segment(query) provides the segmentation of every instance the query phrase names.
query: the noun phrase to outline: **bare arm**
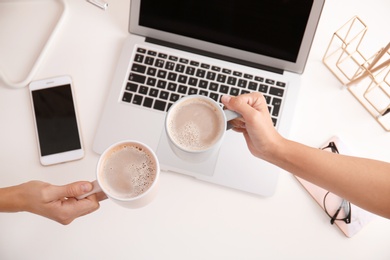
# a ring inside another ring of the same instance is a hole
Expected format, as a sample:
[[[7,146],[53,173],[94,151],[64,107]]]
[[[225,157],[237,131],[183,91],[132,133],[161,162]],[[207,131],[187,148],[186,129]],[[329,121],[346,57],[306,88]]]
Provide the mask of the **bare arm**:
[[[379,215],[390,218],[390,164],[385,162],[330,153],[319,149],[309,147],[299,143],[288,140],[279,135],[274,128],[269,115],[265,99],[260,93],[254,93],[232,98],[224,96],[222,100],[226,107],[242,114],[243,120],[234,122],[235,130],[244,134],[248,147],[252,153],[254,155],[278,166],[293,174],[324,188],[350,201],[354,204],[359,206]]]
[[[296,175],[328,190],[348,200],[358,206],[372,212],[385,217],[390,218],[390,164],[385,162],[331,153],[322,150],[309,147],[301,144],[286,140],[282,147],[283,150],[274,155],[270,162]]]

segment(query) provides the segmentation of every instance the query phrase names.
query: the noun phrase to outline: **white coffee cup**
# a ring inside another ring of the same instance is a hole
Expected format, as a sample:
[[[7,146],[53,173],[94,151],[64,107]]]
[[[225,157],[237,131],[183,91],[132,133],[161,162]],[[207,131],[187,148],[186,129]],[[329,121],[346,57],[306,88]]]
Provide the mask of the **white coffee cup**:
[[[107,148],[100,157],[97,166],[96,175],[97,179],[93,183],[93,191],[76,198],[81,199],[95,193],[103,191],[110,199],[122,206],[129,208],[140,208],[150,203],[156,195],[158,188],[160,169],[158,158],[152,149],[145,144],[136,141],[126,140],[114,144]]]
[[[192,95],[180,99],[171,106],[165,118],[165,129],[171,149],[180,158],[187,161],[195,163],[205,161],[219,151],[219,149],[223,141],[227,126],[229,121],[240,116],[238,113],[228,110],[223,110],[221,106],[212,99],[201,95]]]

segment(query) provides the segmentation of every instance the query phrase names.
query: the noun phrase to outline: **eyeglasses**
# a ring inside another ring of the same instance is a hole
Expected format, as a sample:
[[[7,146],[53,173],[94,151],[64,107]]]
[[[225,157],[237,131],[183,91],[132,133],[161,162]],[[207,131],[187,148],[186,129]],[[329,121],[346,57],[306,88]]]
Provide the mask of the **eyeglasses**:
[[[347,225],[351,223],[351,206],[350,202],[330,192],[327,192],[324,197],[323,202],[324,209],[326,213],[331,219],[330,218],[330,223],[333,225],[336,220],[340,221],[344,221]],[[331,152],[339,154],[338,148],[334,142],[330,142],[327,146],[322,148],[322,150],[329,149],[331,149]]]
[[[346,200],[332,193],[328,192],[327,192],[325,196],[324,195],[323,203],[326,214],[331,218],[329,222],[333,225],[336,220],[340,221],[344,221],[347,225],[351,223],[351,203]]]
[[[335,143],[334,142],[330,142],[326,147],[320,148],[323,150],[330,148],[332,153],[336,153],[339,154],[338,148],[337,147]]]

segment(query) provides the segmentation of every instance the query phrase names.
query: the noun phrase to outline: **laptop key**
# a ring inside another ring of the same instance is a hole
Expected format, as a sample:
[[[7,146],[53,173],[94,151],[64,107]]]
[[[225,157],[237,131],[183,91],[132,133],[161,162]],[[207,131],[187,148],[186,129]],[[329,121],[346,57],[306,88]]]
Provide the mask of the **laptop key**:
[[[138,72],[141,73],[145,73],[146,70],[146,66],[140,64],[134,63],[132,67],[132,71]]]
[[[276,86],[283,87],[287,86],[286,85],[286,83],[282,82],[278,82],[280,81],[276,82]]]
[[[153,99],[148,97],[145,97],[144,99],[143,106],[146,107],[151,108],[153,103]]]
[[[237,79],[237,78],[229,76],[227,82],[229,85],[236,85]]]
[[[134,97],[132,101],[132,104],[141,105],[143,100],[143,97],[139,95],[134,95]]]
[[[215,80],[216,76],[216,73],[215,72],[211,72],[209,71],[206,76],[207,79],[210,80]]]
[[[192,76],[193,75],[195,74],[195,69],[196,68],[189,66],[186,68],[186,72],[185,73]]]
[[[154,67],[149,67],[147,70],[147,75],[154,76],[156,75],[157,69],[153,68]]]
[[[128,92],[125,92],[123,96],[122,101],[130,103],[130,102],[132,98],[133,94]]]
[[[280,108],[281,106],[281,102],[282,100],[278,98],[273,98],[273,99],[272,103],[273,107],[272,115],[276,117],[280,116],[279,115]]]
[[[177,84],[175,83],[169,82],[168,85],[167,90],[174,92],[176,92],[177,86]]]
[[[260,82],[264,82],[264,78],[262,77],[257,76],[256,75],[255,80]]]
[[[194,95],[198,94],[198,89],[194,88],[190,88],[189,91],[188,95],[189,94],[190,95]]]
[[[234,76],[241,77],[242,75],[242,73],[237,71],[234,71],[233,74]]]
[[[218,91],[218,87],[219,85],[217,83],[211,82],[209,86],[209,90],[214,91]]]
[[[253,79],[253,76],[249,74],[244,74],[244,78],[252,80],[250,79]]]
[[[129,81],[132,81],[143,84],[144,82],[145,84],[146,76],[141,75],[133,73],[130,73],[129,77]]]
[[[209,92],[204,90],[200,90],[199,93],[199,95],[208,96],[209,94]]]
[[[275,80],[270,79],[266,79],[265,81],[267,84],[274,85],[275,84]]]
[[[219,94],[214,93],[210,93],[209,97],[216,101],[217,102],[219,102]]]
[[[166,59],[168,56],[168,55],[163,53],[159,53],[158,56],[160,58]]]
[[[253,90],[257,90],[258,83],[251,81],[250,83],[249,81],[248,89]]]
[[[190,77],[188,83],[188,84],[192,86],[196,86],[198,82],[198,79],[196,78]]]
[[[197,77],[204,78],[206,74],[206,71],[202,69],[197,69],[196,74]]]
[[[247,81],[242,79],[241,78],[238,82],[238,86],[242,88],[246,88],[247,84]]]
[[[166,75],[167,75],[167,71],[163,70],[158,70],[157,77],[165,79]]]
[[[187,82],[187,76],[183,75],[179,75],[178,80],[179,84],[180,83],[186,84]]]
[[[167,82],[163,80],[158,80],[157,85],[158,88],[165,89],[167,84]]]
[[[272,95],[282,97],[284,92],[284,90],[282,89],[277,88],[273,87],[272,86],[269,93]]]
[[[223,74],[218,74],[217,79],[217,81],[221,83],[225,83],[227,76]]]
[[[154,61],[154,58],[148,56],[148,58],[147,56],[144,63],[148,65],[153,65]]]
[[[155,86],[156,82],[158,81],[154,78],[149,77],[147,80],[146,84],[150,86]]]
[[[169,92],[165,91],[161,91],[159,97],[159,98],[164,100],[168,100],[169,94]]]
[[[173,102],[177,101],[180,97],[180,95],[173,93],[171,93],[170,96],[169,100]]]
[[[144,56],[139,54],[136,54],[135,57],[134,61],[135,60],[137,62],[142,63],[144,59]]]
[[[196,66],[199,66],[200,63],[196,61],[190,61],[190,65],[198,67]]]
[[[175,65],[175,63],[168,61],[167,63],[166,61],[165,69],[169,70],[173,70]]]
[[[238,96],[239,94],[239,89],[237,88],[232,87],[230,91],[230,95],[234,96]]]
[[[187,92],[188,87],[184,85],[179,85],[178,92],[182,94],[186,94]]]
[[[199,85],[200,88],[202,88],[206,89],[208,85],[208,81],[204,80],[200,80]]]
[[[157,52],[150,50],[147,52],[148,55],[155,56],[157,55]]]
[[[222,72],[226,74],[230,74],[233,72],[229,69],[223,69]]]
[[[137,92],[138,86],[139,85],[129,82],[128,82],[126,86],[126,90],[132,92]]]
[[[205,69],[209,69],[211,67],[209,66],[211,65],[207,64],[202,63],[201,66],[201,67]]]
[[[146,53],[146,49],[142,48],[137,48],[137,52],[145,54]]]
[[[214,71],[219,72],[221,71],[221,68],[217,66],[212,66],[212,68],[210,68]]]
[[[260,84],[259,89],[259,91],[263,93],[267,93],[268,89],[268,85],[264,84]]]
[[[229,90],[229,87],[225,85],[221,85],[219,91],[221,93],[227,94]]]
[[[169,56],[169,60],[174,61],[178,61],[178,57],[174,56]]]
[[[185,66],[181,64],[177,64],[175,70],[177,72],[183,73],[185,69]]]
[[[151,88],[149,92],[149,96],[156,97],[158,96],[159,91],[157,89]]]
[[[146,95],[148,92],[149,88],[145,86],[140,86],[139,91],[137,91],[141,94],[142,94]]]
[[[177,75],[176,73],[170,72],[169,71],[167,79],[172,81],[176,81]]]
[[[159,68],[163,68],[164,66],[164,62],[165,64],[164,60],[158,59],[157,59],[155,63],[155,66]]]
[[[179,60],[181,63],[188,64],[189,62],[189,60],[184,58],[180,58]]]
[[[155,102],[153,108],[157,110],[164,111],[165,111],[166,105],[167,102],[159,100],[155,100]]]

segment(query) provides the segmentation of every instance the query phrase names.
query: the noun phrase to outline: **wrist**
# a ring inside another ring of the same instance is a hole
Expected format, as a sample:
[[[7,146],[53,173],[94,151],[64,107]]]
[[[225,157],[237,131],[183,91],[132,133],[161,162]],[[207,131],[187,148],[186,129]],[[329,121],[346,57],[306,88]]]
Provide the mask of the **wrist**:
[[[278,136],[278,138],[273,141],[273,145],[268,148],[266,153],[264,155],[263,159],[271,163],[280,167],[282,166],[287,159],[289,150],[290,145],[291,141],[282,137],[283,136]]]

